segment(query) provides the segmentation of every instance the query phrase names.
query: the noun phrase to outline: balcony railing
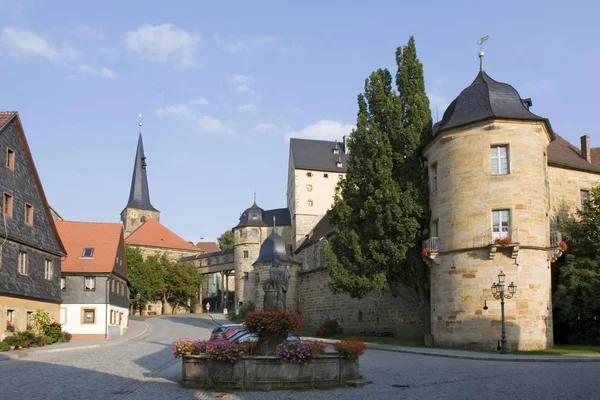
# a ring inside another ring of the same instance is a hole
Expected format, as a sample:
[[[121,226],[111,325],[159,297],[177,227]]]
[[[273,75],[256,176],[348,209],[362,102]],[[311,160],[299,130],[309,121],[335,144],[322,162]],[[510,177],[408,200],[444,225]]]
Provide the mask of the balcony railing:
[[[430,254],[431,253],[438,253],[440,250],[440,242],[438,237],[431,237],[423,241],[422,246],[423,249],[429,249]]]
[[[550,247],[559,247],[559,245],[562,240],[562,235],[559,231],[555,230],[556,231],[551,231],[550,236]]]
[[[473,238],[473,247],[483,247],[488,246],[495,243],[497,239],[500,239],[510,237],[511,239],[511,243],[518,243],[518,227],[509,227],[508,231],[502,232],[493,232],[491,228],[478,235]]]

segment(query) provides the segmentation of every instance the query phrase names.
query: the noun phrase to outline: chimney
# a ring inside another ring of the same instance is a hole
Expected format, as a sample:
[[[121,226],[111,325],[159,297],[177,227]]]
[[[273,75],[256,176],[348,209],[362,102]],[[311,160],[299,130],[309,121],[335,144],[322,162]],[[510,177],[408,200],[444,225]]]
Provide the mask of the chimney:
[[[590,136],[586,135],[585,135],[581,137],[581,154],[587,161],[591,163],[591,153],[590,140]]]

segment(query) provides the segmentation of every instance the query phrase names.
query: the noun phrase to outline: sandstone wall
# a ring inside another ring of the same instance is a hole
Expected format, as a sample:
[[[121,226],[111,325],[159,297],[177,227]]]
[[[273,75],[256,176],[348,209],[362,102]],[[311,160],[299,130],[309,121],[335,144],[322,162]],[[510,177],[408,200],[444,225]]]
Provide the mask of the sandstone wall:
[[[124,237],[126,238],[149,219],[155,219],[160,222],[160,212],[156,211],[135,209],[131,208],[127,208],[121,212],[121,220],[124,226]]]
[[[551,195],[551,208],[554,217],[559,211],[564,210],[570,213],[575,213],[577,209],[581,208],[581,203],[580,190],[588,190],[590,191],[600,183],[600,174],[572,170],[550,166],[548,169],[549,182]]]

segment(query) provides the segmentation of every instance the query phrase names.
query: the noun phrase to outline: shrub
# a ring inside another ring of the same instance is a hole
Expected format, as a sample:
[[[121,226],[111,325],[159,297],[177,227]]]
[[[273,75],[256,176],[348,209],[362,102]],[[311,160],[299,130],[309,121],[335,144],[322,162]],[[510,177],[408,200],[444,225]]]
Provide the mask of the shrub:
[[[366,345],[363,341],[356,338],[352,338],[350,339],[346,339],[336,343],[334,345],[338,353],[342,356],[349,359],[357,359],[363,354],[366,349]]]
[[[256,311],[254,312],[249,312],[246,316],[244,325],[247,330],[251,332],[263,332],[285,334],[291,331],[296,331],[300,330],[302,325],[299,314],[295,312],[277,311]]]
[[[249,346],[244,343],[220,342],[209,343],[206,347],[206,353],[211,359],[222,362],[231,363],[235,363],[240,360],[243,355],[248,354]]]
[[[72,338],[72,334],[68,333],[70,332],[63,331],[62,334],[62,341],[65,342],[70,342]]]
[[[206,352],[207,341],[196,341],[181,339],[174,343],[172,350],[173,354],[175,358],[180,358],[184,355],[198,355]]]
[[[11,345],[3,341],[1,342],[0,343],[0,352],[7,351],[9,351]]]
[[[38,345],[44,339],[40,336],[39,336],[32,331],[21,331],[13,335],[7,337],[2,341],[9,346],[14,346],[18,349],[31,347],[33,345]]]
[[[52,322],[50,323],[45,325],[43,330],[42,331],[45,336],[50,337],[52,338],[54,343],[63,341],[62,328],[61,324],[57,322]]]
[[[275,355],[281,357],[288,362],[293,363],[305,363],[322,353],[326,347],[325,343],[318,341],[302,341],[300,342],[284,342],[278,345],[275,350]]]
[[[316,336],[322,338],[330,337],[333,336],[334,332],[331,329],[323,327],[321,327],[316,330]]]
[[[32,315],[33,325],[36,330],[40,333],[46,334],[45,331],[46,327],[54,322],[50,314],[42,310],[37,309]]]

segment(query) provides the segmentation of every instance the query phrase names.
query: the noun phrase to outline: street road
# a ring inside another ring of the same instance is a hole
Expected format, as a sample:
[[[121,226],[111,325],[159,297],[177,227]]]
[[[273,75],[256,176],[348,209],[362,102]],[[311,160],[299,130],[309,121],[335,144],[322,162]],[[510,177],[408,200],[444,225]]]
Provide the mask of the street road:
[[[296,399],[317,400],[324,399],[352,400],[425,399],[509,399],[514,400],[547,399],[600,399],[600,363],[556,363],[476,361],[369,350],[360,359],[362,375],[375,383],[361,388],[315,391],[216,393],[180,388],[176,382],[181,379],[181,361],[174,359],[171,353],[172,342],[180,338],[206,339],[215,324],[209,318],[193,316],[166,316],[149,318],[145,320],[151,327],[147,334],[137,339],[101,347],[56,353],[36,354],[26,358],[0,362],[0,399],[21,400],[67,400],[108,399],[121,400],[188,399],[217,400],[292,400]]]

